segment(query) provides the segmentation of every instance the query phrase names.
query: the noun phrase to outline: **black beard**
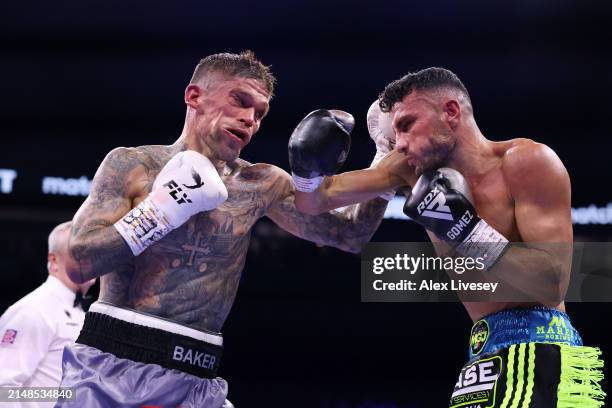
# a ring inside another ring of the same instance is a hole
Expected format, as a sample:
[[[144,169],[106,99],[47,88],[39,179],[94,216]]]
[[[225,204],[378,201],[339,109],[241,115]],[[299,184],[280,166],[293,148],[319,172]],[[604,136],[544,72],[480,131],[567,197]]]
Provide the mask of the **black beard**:
[[[420,166],[416,166],[415,171],[417,175],[421,175],[424,172],[430,170],[437,170],[437,169],[445,166],[455,148],[456,144],[455,140],[447,136],[437,138],[439,139],[433,142],[431,148],[425,153],[423,155],[424,160],[420,162]]]

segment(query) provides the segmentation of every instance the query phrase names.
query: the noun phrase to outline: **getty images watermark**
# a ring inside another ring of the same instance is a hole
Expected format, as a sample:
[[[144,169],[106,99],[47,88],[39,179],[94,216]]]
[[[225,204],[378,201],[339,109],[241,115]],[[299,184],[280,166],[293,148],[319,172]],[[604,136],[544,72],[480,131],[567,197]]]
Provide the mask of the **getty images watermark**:
[[[540,244],[512,243],[506,246],[501,256],[497,244],[479,243],[479,257],[462,256],[444,243],[415,242],[411,243],[370,243],[363,249],[361,267],[361,297],[363,302],[468,301],[556,303],[563,301],[595,301],[612,302],[612,243],[550,243]],[[496,260],[487,259],[488,254],[494,254]]]
[[[397,253],[392,257],[375,257],[372,261],[372,272],[377,275],[381,275],[385,272],[392,271],[401,271],[412,276],[419,272],[423,273],[434,272],[441,270],[449,270],[460,276],[467,271],[486,271],[486,261],[484,257],[478,257],[474,258],[461,256],[454,257],[448,256],[426,256],[422,253],[416,256],[409,255],[405,253],[401,254]],[[499,282],[465,282],[460,279],[451,279],[447,282],[440,282],[433,279],[404,279],[388,282],[381,277],[372,282],[374,290],[379,291],[391,290],[426,291],[452,290],[456,291],[469,290],[490,291],[494,294]]]

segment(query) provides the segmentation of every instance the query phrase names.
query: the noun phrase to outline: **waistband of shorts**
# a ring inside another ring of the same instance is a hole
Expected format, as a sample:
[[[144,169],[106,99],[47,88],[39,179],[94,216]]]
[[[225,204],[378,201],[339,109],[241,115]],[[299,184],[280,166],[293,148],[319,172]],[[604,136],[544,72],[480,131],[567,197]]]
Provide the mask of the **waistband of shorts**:
[[[533,306],[535,307],[508,309],[486,316],[478,321],[472,326],[468,355],[470,360],[481,354],[491,353],[514,344],[529,343],[548,343],[563,344],[580,347],[583,343],[579,333],[573,326],[567,314],[558,310],[542,306]]]
[[[85,321],[77,342],[126,359],[147,364],[156,364],[169,369],[175,369],[204,378],[216,378],[223,348],[222,336],[217,333],[197,330],[156,316],[112,305],[98,300],[91,306],[85,317]]]
[[[219,346],[223,346],[223,339],[221,334],[208,331],[197,330],[175,322],[156,316],[150,314],[116,306],[102,301],[96,301],[90,306],[89,311],[106,315],[122,321],[161,330],[179,335],[185,336],[211,344]]]

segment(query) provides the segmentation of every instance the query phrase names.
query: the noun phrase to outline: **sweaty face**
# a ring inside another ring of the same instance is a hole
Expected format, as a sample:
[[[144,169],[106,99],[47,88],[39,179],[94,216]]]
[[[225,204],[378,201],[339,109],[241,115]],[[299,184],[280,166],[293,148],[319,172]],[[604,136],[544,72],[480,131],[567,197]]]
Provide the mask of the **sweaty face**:
[[[270,96],[265,87],[260,81],[251,78],[233,77],[221,77],[207,88],[198,104],[197,132],[199,137],[209,147],[217,158],[224,161],[232,161],[239,157],[242,148],[248,144],[254,134],[258,131],[262,120],[268,112]]]
[[[420,175],[427,170],[434,170],[444,166],[454,149],[455,145],[455,137],[451,129],[442,119],[442,109],[438,107],[435,98],[412,92],[401,101],[395,104],[391,112],[393,120],[393,126],[396,136],[396,144],[395,148],[407,156],[409,164],[415,167],[416,173]]]

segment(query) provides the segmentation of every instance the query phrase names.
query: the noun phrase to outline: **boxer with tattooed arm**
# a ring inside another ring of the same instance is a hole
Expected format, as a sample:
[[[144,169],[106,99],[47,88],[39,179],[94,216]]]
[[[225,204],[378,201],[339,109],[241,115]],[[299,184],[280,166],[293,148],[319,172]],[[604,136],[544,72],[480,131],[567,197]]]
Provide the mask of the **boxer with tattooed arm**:
[[[76,345],[66,349],[64,354],[62,387],[75,387],[77,401],[58,402],[58,406],[131,406],[154,405],[192,407],[226,407],[227,383],[216,375],[222,348],[221,330],[235,298],[248,247],[251,229],[259,218],[268,217],[282,228],[301,238],[351,252],[359,252],[362,245],[369,240],[381,221],[387,201],[379,199],[316,216],[306,215],[296,210],[291,177],[280,168],[267,164],[251,164],[239,158],[242,148],[250,142],[268,111],[275,81],[270,71],[249,52],[238,54],[214,54],[200,61],[185,92],[187,112],[182,134],[173,145],[114,149],[107,155],[94,177],[91,193],[75,216],[70,247],[74,261],[68,272],[72,279],[79,282],[101,276],[100,301],[92,305]],[[349,133],[352,127],[351,116],[337,110],[338,120],[328,131]]]

